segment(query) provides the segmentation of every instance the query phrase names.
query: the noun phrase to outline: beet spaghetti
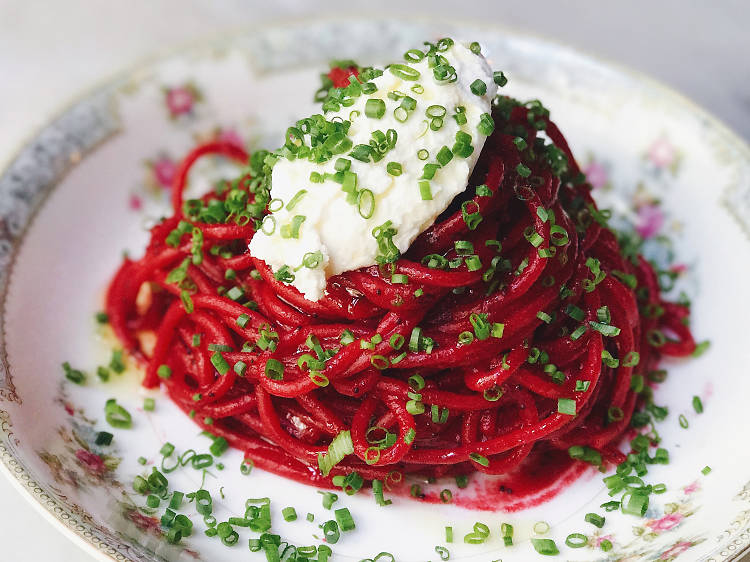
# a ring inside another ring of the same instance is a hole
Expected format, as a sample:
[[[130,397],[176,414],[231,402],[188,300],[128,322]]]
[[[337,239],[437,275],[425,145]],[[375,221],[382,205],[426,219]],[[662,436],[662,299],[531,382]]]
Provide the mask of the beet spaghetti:
[[[332,476],[357,473],[366,480],[384,480],[398,473],[432,477],[473,473],[504,474],[536,462],[545,451],[560,450],[594,464],[622,462],[624,456],[617,447],[643,394],[643,373],[655,370],[662,356],[688,356],[696,347],[687,325],[688,307],[662,300],[655,270],[643,257],[625,256],[564,138],[541,104],[497,97],[492,110],[494,129],[488,136],[465,192],[398,259],[330,277],[323,299],[311,302],[247,249],[268,207],[266,151],[249,155],[233,144],[215,142],[198,146],[182,161],[172,187],[172,215],[152,228],[150,242],[142,259],[125,259],[107,291],[106,308],[115,335],[145,370],[144,387],[161,386],[196,423],[240,450],[259,467],[315,486],[330,486]],[[224,182],[198,200],[183,197],[193,163],[202,157],[222,157],[245,167],[238,179]],[[352,66],[329,74],[334,92],[349,85],[362,69]]]

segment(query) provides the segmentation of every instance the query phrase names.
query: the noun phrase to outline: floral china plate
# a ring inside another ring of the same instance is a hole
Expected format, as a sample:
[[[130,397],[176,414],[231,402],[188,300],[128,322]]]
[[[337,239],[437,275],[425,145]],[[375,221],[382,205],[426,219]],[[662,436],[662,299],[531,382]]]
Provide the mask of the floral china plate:
[[[381,20],[342,20],[261,28],[184,49],[132,70],[79,99],[41,130],[0,176],[0,287],[2,291],[2,325],[0,329],[0,467],[51,520],[92,555],[102,560],[263,560],[262,552],[250,554],[246,529],[234,547],[203,535],[204,525],[191,506],[182,511],[195,520],[194,533],[175,547],[166,540],[158,520],[165,507],[150,509],[132,487],[133,478],[159,463],[161,446],[168,440],[179,451],[207,451],[210,441],[162,395],[139,388],[139,372],[125,360],[125,371],[102,383],[95,367],[111,363],[114,342],[108,328],[95,321],[107,283],[125,251],[138,256],[147,241],[147,228],[165,211],[176,163],[196,142],[219,137],[254,149],[277,146],[288,123],[314,111],[312,96],[329,59],[353,58],[365,63],[388,62],[424,40],[447,36],[480,42],[494,68],[503,69],[511,81],[505,90],[516,98],[543,100],[570,141],[595,190],[596,199],[642,242],[645,254],[672,272],[674,296],[693,300],[692,327],[698,339],[712,342],[701,358],[666,364],[670,375],[655,393],[670,413],[658,428],[672,461],[651,470],[652,481],[666,484],[667,492],[655,497],[643,519],[612,511],[601,530],[583,520],[609,498],[600,474],[592,469],[518,502],[508,499],[481,479],[454,496],[468,499],[443,505],[434,486],[424,483],[425,500],[394,494],[389,507],[379,507],[368,492],[340,498],[336,506],[349,507],[357,525],[335,545],[332,560],[393,559],[378,553],[389,552],[399,561],[438,560],[449,552],[451,560],[535,560],[530,537],[553,538],[567,560],[735,560],[750,544],[750,447],[745,446],[750,378],[746,374],[750,222],[750,148],[718,122],[685,99],[650,80],[560,46],[499,29],[472,25]],[[169,479],[180,490],[198,489],[202,478],[215,499],[214,514],[221,520],[243,511],[246,498],[270,497],[275,531],[293,545],[320,545],[320,523],[332,518],[316,489],[259,470],[241,471],[241,453],[228,450],[207,473],[190,469],[175,471]],[[133,429],[111,429],[104,420],[104,402],[114,397],[133,414]],[[217,160],[202,161],[192,181],[196,189],[233,172]],[[464,543],[475,522],[486,523],[492,532],[482,545]],[[86,385],[67,382],[62,362],[87,373]],[[503,546],[500,523],[515,526],[514,546]],[[583,548],[569,549],[564,539],[575,531],[586,535]],[[294,506],[298,520],[285,522],[280,509]],[[97,439],[101,430],[115,433],[111,446]],[[702,399],[703,414],[691,406],[694,395]],[[446,543],[445,526],[454,528],[454,542]],[[144,411],[144,398],[154,398],[154,411]]]

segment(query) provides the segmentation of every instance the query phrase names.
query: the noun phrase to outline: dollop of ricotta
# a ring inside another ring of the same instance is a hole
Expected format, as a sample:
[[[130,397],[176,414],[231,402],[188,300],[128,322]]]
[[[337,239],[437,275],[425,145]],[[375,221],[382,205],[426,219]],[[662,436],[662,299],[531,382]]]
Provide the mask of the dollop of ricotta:
[[[393,259],[406,250],[419,234],[430,227],[456,196],[463,192],[486,139],[492,128],[491,103],[498,89],[486,59],[460,43],[451,43],[448,48],[428,56],[415,49],[406,54],[409,60],[386,67],[382,74],[365,83],[351,104],[324,114],[326,121],[350,121],[346,138],[337,145],[348,149],[321,162],[311,158],[280,157],[271,172],[271,211],[248,245],[252,255],[265,261],[280,279],[296,287],[308,300],[317,301],[324,295],[328,277]]]

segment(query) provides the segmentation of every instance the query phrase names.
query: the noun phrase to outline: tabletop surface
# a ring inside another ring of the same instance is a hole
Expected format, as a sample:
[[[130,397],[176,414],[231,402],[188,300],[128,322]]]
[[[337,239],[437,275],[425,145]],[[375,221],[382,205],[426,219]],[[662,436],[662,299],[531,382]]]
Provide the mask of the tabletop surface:
[[[21,144],[76,95],[154,51],[207,36],[260,23],[322,15],[375,15],[373,9],[360,11],[358,2],[341,1],[278,0],[272,4],[242,0],[136,0],[102,3],[95,0],[67,0],[63,2],[29,2],[21,0],[0,0],[0,170],[13,156]],[[644,72],[672,86],[710,111],[746,140],[750,138],[750,65],[747,61],[750,45],[746,24],[750,19],[750,4],[741,0],[719,0],[711,3],[641,0],[618,3],[587,1],[517,3],[498,0],[460,2],[461,13],[456,12],[456,4],[443,0],[419,0],[410,2],[410,14],[491,22],[570,44],[586,52],[602,56]],[[0,493],[4,505],[0,515],[1,559],[21,562],[41,560],[88,562],[92,559],[50,524],[1,476]],[[374,5],[378,16],[405,16],[402,2],[380,0]]]

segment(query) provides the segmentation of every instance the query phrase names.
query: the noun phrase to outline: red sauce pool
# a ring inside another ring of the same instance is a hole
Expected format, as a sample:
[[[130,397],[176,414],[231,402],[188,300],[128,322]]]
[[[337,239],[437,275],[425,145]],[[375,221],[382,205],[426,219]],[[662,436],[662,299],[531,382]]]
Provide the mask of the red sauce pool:
[[[537,453],[533,452],[514,472],[500,476],[478,475],[470,476],[469,487],[453,492],[451,504],[474,510],[514,512],[537,506],[550,500],[577,480],[585,473],[595,473],[595,469],[588,465],[571,459],[566,451],[546,450]],[[444,486],[439,482],[432,484],[422,484],[422,491],[424,496],[415,501],[422,501],[428,503],[442,503],[440,493]],[[401,495],[409,495],[411,482],[406,483],[390,493]]]

